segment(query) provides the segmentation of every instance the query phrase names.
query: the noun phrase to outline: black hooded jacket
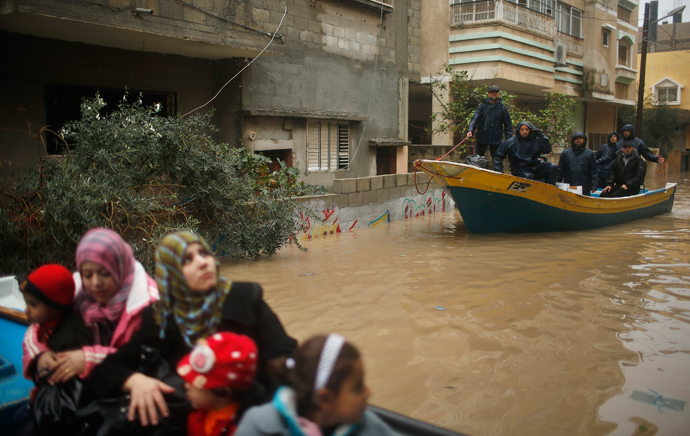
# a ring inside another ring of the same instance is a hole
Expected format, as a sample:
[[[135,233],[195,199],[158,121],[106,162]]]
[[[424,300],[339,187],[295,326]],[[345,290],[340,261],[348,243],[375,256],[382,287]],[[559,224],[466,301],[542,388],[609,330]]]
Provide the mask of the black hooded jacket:
[[[512,129],[512,122],[508,111],[500,98],[496,102],[492,104],[489,98],[486,98],[478,107],[471,119],[468,130],[473,133],[476,129],[476,141],[482,144],[499,145],[502,141],[504,136],[506,140],[513,136]]]
[[[611,143],[611,139],[613,135],[619,136],[615,131],[608,134],[607,143],[601,145],[595,154],[595,161],[598,169],[599,175],[598,174],[599,179],[608,180],[613,163],[616,159],[616,153],[618,149],[617,143]]]
[[[596,186],[596,181],[598,173],[594,158],[594,153],[586,147],[587,137],[581,132],[575,132],[572,136],[571,142],[572,146],[564,151],[560,157],[558,166],[559,172],[558,181],[568,183],[573,186],[582,186],[583,195],[589,195],[593,186]],[[585,141],[580,149],[575,144],[575,139],[581,136]]]
[[[639,192],[640,188],[644,182],[647,167],[646,163],[638,154],[634,149],[631,154],[632,158],[626,166],[624,159],[625,155],[622,149],[617,152],[617,158],[613,165],[611,175],[606,186],[619,187],[625,184],[630,191],[635,195]]]
[[[635,136],[635,129],[631,124],[627,124],[622,127],[621,136],[617,144],[617,150],[621,150],[624,141],[627,140],[632,141],[634,149],[636,150],[638,155],[642,157],[648,161],[654,162],[658,162],[659,157],[653,154],[643,141],[639,138]],[[623,132],[629,130],[631,133],[631,137],[626,139]]]
[[[494,158],[494,170],[498,172],[503,172],[503,160],[508,157],[512,171],[519,169],[526,169],[533,172],[541,163],[539,157],[543,154],[547,154],[552,151],[552,147],[547,137],[537,128],[529,123],[523,121],[518,124],[515,135],[503,142],[500,146]],[[531,129],[528,138],[522,138],[519,134],[519,130],[522,125],[526,125]]]

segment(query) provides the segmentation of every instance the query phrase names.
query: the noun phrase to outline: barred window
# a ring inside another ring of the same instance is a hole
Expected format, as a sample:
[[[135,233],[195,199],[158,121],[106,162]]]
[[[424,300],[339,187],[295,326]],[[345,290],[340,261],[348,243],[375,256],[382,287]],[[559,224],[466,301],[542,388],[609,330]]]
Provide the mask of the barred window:
[[[329,171],[339,169],[347,168],[349,161],[350,142],[349,135],[349,123],[340,121],[320,120],[309,120],[307,123],[307,162],[309,171]]]

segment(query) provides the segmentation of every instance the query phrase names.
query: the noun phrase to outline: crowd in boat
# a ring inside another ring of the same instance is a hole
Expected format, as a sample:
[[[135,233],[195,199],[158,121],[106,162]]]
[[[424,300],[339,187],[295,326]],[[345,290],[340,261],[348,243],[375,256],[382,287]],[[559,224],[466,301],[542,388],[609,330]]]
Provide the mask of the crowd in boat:
[[[257,283],[232,281],[220,275],[219,264],[205,240],[191,230],[168,234],[159,242],[155,255],[155,272],[152,278],[135,258],[131,246],[113,229],[95,228],[82,235],[76,250],[76,273],[58,264],[45,264],[31,272],[21,284],[29,326],[23,340],[23,375],[36,383],[28,406],[20,408],[13,418],[12,434],[159,435],[304,435],[391,435],[396,433],[366,406],[371,392],[365,383],[363,361],[357,348],[337,333],[314,336],[299,344],[286,331],[278,316],[264,300],[262,287]]]
[[[476,138],[475,153],[482,158],[488,148],[490,152],[494,171],[504,172],[503,161],[508,158],[512,175],[528,179],[543,181],[552,184],[563,183],[568,185],[581,187],[583,196],[598,192],[599,197],[624,197],[638,194],[644,183],[647,168],[644,160],[664,164],[664,158],[653,154],[644,142],[636,136],[634,127],[630,124],[623,125],[621,133],[611,132],[606,143],[601,145],[596,153],[586,147],[588,137],[582,132],[573,132],[570,146],[561,154],[558,165],[548,161],[544,155],[552,152],[552,147],[547,137],[535,126],[526,121],[519,122],[513,135],[512,122],[507,109],[501,100],[498,86],[493,85],[488,88],[488,97],[479,105],[470,121],[467,136]]]

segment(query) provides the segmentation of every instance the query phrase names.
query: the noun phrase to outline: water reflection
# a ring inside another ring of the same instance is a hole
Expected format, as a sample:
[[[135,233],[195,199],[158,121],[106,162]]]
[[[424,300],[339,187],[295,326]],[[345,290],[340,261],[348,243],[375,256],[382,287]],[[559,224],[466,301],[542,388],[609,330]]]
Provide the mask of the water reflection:
[[[469,235],[456,211],[329,236],[305,242],[309,252],[287,249],[272,259],[224,265],[224,273],[235,280],[261,281],[268,301],[295,337],[303,340],[311,334],[336,331],[354,341],[363,350],[374,404],[473,435],[498,435],[655,434],[685,434],[690,425],[690,409],[672,410],[629,398],[636,392],[654,392],[666,398],[690,402],[690,314],[690,255],[687,250],[690,233],[690,182],[682,180],[672,214],[613,227],[584,232],[531,235]]]

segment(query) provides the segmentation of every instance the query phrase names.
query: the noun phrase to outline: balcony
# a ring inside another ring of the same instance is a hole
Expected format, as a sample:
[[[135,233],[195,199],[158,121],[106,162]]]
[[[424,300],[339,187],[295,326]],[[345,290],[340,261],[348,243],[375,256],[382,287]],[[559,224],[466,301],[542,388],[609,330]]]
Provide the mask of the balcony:
[[[546,38],[552,39],[557,35],[555,17],[535,11],[508,1],[500,0],[489,0],[450,5],[450,25],[453,27],[493,23],[501,23],[524,30]]]

